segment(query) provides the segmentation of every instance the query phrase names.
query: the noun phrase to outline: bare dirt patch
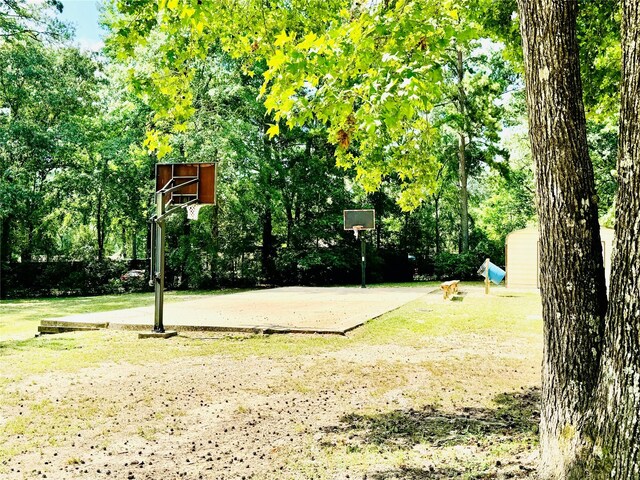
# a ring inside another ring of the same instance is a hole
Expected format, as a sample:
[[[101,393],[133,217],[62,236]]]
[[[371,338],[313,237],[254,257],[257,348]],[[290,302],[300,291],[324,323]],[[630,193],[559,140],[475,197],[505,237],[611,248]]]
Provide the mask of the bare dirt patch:
[[[357,345],[328,355],[275,359],[254,357],[238,360],[220,355],[178,359],[156,365],[107,364],[75,373],[33,376],[9,388],[18,399],[15,407],[2,409],[5,428],[15,428],[16,434],[6,448],[15,447],[16,452],[3,462],[3,478],[33,478],[204,479],[397,478],[465,478],[466,473],[482,472],[485,478],[528,478],[532,469],[536,402],[535,389],[506,396],[512,407],[503,409],[498,402],[491,409],[477,405],[491,404],[500,390],[484,388],[483,369],[465,373],[466,383],[452,382],[448,375],[436,375],[437,363],[427,370],[423,362],[447,359],[441,347],[408,352],[407,347]],[[502,441],[517,437],[522,440],[499,454],[500,462],[493,460]],[[518,374],[521,385],[535,385],[534,375],[525,371]],[[504,366],[501,374],[513,376],[509,365]]]
[[[537,450],[538,389],[541,348],[540,325],[526,316],[539,310],[539,297],[523,295],[516,298],[475,296],[473,289],[463,302],[446,302],[430,294],[374,320],[344,337],[313,335],[228,335],[192,332],[164,341],[139,341],[133,332],[113,331],[75,333],[0,344],[0,478],[109,479],[346,479],[533,478]]]

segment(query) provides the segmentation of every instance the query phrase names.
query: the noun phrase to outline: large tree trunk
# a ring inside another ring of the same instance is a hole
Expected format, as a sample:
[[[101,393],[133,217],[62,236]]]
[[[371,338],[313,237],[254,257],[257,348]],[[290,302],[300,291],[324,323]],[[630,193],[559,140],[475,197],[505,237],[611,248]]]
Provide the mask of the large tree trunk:
[[[584,469],[580,465],[590,450],[586,421],[597,385],[605,311],[607,302],[593,171],[588,152],[576,29],[577,0],[518,0],[524,49],[531,146],[537,175],[537,204],[540,226],[540,271],[544,326],[541,427],[541,460],[540,471],[542,478],[577,478]]]
[[[625,479],[640,479],[640,321],[640,97],[640,7],[636,0],[625,0],[623,6],[623,65],[620,118],[620,141],[618,161],[618,173],[619,187],[616,200],[616,241],[610,295],[610,303],[606,323],[600,389],[593,416],[596,421],[596,428],[593,434],[596,455],[590,457],[592,471],[600,474],[600,478]]]

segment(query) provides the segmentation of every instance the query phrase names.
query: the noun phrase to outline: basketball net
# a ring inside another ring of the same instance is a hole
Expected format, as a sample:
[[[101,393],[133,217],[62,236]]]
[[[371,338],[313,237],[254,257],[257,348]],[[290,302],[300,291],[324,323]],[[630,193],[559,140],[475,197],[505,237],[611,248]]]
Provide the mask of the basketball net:
[[[364,227],[360,225],[352,226],[356,240],[358,239],[359,235],[359,231],[364,229]]]
[[[186,206],[187,216],[188,220],[197,220],[198,218],[199,213],[200,209],[205,205],[201,204],[191,204]]]

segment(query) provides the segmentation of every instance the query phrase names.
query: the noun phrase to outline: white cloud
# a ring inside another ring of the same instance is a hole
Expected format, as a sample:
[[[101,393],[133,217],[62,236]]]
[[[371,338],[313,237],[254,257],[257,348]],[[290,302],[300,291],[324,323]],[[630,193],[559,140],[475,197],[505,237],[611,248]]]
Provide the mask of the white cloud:
[[[77,42],[81,50],[95,52],[99,52],[104,46],[104,40],[91,40],[83,38],[79,38]]]

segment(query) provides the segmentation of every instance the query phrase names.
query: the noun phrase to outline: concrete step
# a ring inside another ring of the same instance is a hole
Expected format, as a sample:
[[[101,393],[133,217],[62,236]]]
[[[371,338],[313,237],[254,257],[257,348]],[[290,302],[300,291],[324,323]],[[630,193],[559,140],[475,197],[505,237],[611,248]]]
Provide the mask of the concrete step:
[[[56,334],[68,332],[79,331],[94,331],[100,329],[90,326],[65,326],[57,325],[59,326],[43,325],[39,325],[38,328],[38,334]]]
[[[89,327],[93,329],[107,328],[109,323],[103,322],[78,322],[62,321],[55,319],[49,319],[47,320],[41,320],[40,325],[43,326],[51,326],[74,327],[78,327],[80,328]]]

